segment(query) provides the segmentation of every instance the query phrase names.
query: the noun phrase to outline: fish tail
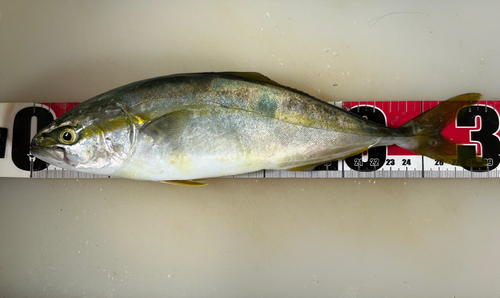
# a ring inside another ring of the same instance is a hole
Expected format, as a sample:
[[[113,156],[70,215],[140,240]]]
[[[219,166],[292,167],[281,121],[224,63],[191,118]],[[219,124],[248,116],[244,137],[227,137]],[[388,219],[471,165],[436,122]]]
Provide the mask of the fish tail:
[[[449,125],[455,121],[457,114],[461,108],[476,102],[481,98],[481,94],[475,93],[469,93],[454,97],[440,104],[411,120],[397,129],[402,137],[395,143],[401,147],[411,151],[449,164],[473,167],[485,166],[485,162],[478,156],[474,154],[471,156],[458,156],[457,147],[458,143],[452,141],[443,137],[441,132]]]

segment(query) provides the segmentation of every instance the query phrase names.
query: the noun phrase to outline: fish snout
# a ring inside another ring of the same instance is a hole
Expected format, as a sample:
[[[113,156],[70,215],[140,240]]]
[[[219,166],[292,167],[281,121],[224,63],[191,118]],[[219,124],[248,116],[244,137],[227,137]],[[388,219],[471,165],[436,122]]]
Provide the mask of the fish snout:
[[[31,142],[30,146],[33,147],[50,147],[58,145],[59,143],[54,140],[53,138],[45,136],[42,133],[38,133],[38,134],[34,136]]]
[[[43,138],[39,135],[41,134],[36,134],[38,135],[35,135],[31,141],[30,147],[33,148],[33,147],[37,147],[41,146],[41,138]]]

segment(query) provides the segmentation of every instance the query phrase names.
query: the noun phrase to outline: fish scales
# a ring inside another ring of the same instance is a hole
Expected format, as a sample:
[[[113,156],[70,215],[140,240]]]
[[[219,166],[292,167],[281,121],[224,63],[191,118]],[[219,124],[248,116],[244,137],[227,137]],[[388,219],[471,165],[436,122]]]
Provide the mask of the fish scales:
[[[351,127],[363,122],[356,116],[348,114],[337,108],[307,96],[273,85],[261,84],[219,76],[205,77],[201,81],[194,77],[187,77],[182,80],[177,79],[173,82],[157,84],[136,88],[137,96],[130,96],[123,103],[131,108],[127,111],[132,115],[141,113],[143,118],[153,119],[181,110],[189,110],[188,121],[182,132],[152,147],[148,135],[139,136],[129,163],[116,173],[120,176],[131,178],[148,177],[153,180],[155,175],[180,179],[194,179],[196,174],[202,172],[208,177],[230,175],[263,169],[282,169],[339,158],[347,152],[357,152],[374,144],[380,139],[380,135],[373,136],[367,135],[362,140],[358,135],[355,146],[349,143],[349,134],[339,132],[350,127],[339,127],[338,123],[347,124],[352,121]],[[137,104],[143,98],[154,98]],[[164,97],[169,100],[157,100]],[[366,133],[360,129],[359,134]],[[342,144],[335,147],[331,144]]]

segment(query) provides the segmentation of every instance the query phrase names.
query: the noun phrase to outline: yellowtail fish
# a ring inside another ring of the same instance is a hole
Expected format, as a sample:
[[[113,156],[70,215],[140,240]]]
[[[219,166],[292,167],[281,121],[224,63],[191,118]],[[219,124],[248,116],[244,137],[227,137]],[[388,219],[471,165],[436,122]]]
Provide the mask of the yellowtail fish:
[[[398,128],[392,129],[367,120],[298,91],[281,85],[258,73],[201,73],[165,76],[132,83],[89,99],[71,110],[40,131],[32,140],[31,151],[37,158],[63,168],[82,172],[142,180],[169,181],[176,184],[203,185],[191,180],[252,172],[264,169],[282,170],[301,169],[354,155],[376,146],[396,145],[422,155],[448,163],[457,160],[457,144],[442,137],[441,131],[454,120],[459,109],[480,99],[480,94],[473,93],[460,95],[442,103]],[[459,159],[458,165],[483,164],[474,157]]]

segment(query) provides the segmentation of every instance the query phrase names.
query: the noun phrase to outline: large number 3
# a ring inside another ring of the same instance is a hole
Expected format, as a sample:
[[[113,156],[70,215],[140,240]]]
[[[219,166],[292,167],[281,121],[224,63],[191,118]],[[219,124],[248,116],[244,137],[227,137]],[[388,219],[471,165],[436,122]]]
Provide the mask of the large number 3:
[[[483,172],[495,169],[500,164],[500,138],[496,135],[499,129],[499,116],[495,109],[487,106],[473,106],[471,107],[465,107],[460,110],[457,116],[457,127],[475,127],[476,123],[476,117],[480,117],[481,123],[479,130],[472,130],[470,133],[470,141],[480,143],[482,150],[482,156],[488,163],[488,165],[484,167],[463,167],[470,171],[479,171]],[[468,156],[476,154],[475,146],[471,145],[461,145],[457,147],[458,155]]]

